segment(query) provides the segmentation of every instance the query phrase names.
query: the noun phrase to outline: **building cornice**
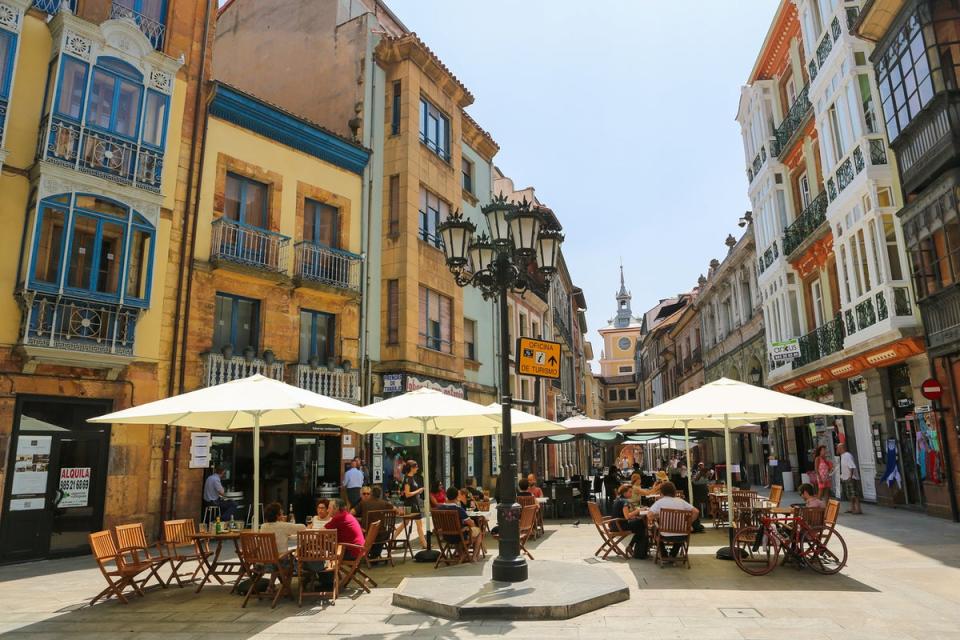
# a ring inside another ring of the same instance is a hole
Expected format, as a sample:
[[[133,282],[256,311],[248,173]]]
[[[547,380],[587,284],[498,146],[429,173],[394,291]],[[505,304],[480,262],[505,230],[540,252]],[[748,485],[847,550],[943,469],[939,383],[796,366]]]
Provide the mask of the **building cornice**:
[[[461,109],[462,121],[462,137],[464,141],[487,161],[492,161],[493,157],[499,152],[499,146],[488,132],[480,127],[476,121],[464,110]]]
[[[432,80],[462,109],[468,106],[474,102],[474,97],[470,92],[430,48],[413,32],[400,37],[384,37],[377,46],[375,52],[377,60],[383,64],[391,64],[406,60],[413,62],[428,77]]]
[[[862,9],[854,26],[853,30],[858,37],[878,43],[888,31],[905,3],[905,0],[867,0]]]
[[[357,174],[362,174],[370,155],[368,150],[317,125],[287,112],[278,107],[221,82],[214,82],[209,107],[211,115]]]
[[[773,19],[749,78],[750,83],[759,80],[769,79],[780,75],[789,63],[789,42],[800,34],[800,27],[797,10],[793,0],[781,0],[776,14]]]

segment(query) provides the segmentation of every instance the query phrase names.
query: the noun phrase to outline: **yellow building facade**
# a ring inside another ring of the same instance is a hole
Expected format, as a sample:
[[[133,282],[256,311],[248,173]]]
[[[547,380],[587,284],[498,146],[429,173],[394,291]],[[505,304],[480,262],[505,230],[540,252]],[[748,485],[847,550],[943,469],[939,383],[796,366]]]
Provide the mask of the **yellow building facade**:
[[[641,320],[632,314],[630,292],[626,289],[621,266],[621,285],[616,296],[617,304],[617,313],[606,326],[598,330],[603,341],[603,349],[600,360],[600,372],[601,394],[605,419],[628,418],[639,411],[636,364],[635,360],[639,341],[642,335],[642,327]]]

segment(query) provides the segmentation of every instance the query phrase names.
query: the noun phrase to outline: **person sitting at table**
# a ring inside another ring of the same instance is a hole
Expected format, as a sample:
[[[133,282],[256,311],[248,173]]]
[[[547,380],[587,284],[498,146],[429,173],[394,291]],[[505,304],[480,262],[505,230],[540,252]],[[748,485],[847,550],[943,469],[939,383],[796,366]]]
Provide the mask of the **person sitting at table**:
[[[710,482],[710,478],[705,466],[703,462],[697,464],[694,474],[693,481],[694,484],[707,484]]]
[[[204,483],[203,494],[203,507],[219,507],[221,522],[227,522],[235,515],[237,508],[237,504],[233,501],[224,498],[225,491],[221,481],[226,469],[221,465],[218,465]]]
[[[369,500],[371,496],[371,487],[367,485],[361,486],[360,497],[356,503],[352,503],[348,504],[350,513],[357,515],[357,511],[362,503]]]
[[[368,513],[375,511],[395,511],[394,505],[382,498],[382,489],[379,485],[368,488],[364,488],[364,494],[362,494],[361,501],[353,511],[356,519],[362,523]]]
[[[346,509],[343,501],[338,498],[330,499],[329,509],[330,519],[323,528],[337,531],[337,543],[353,544],[362,547],[365,542],[364,533],[358,520]],[[355,549],[348,548],[344,550],[345,558],[354,559],[358,553]]]
[[[644,498],[659,494],[663,481],[658,474],[654,484],[649,488],[645,490],[642,486],[642,480],[640,477],[632,483],[632,492],[628,496],[629,500],[634,506],[638,506],[642,503]],[[615,510],[614,515],[617,515]]]
[[[528,489],[530,489],[528,481],[526,478],[523,478],[518,481],[518,489],[517,496],[527,496],[532,497],[533,493]]]
[[[816,489],[809,483],[804,483],[800,485],[799,490],[800,495],[804,502],[804,506],[811,508],[825,508],[826,506],[823,500],[819,497]]]
[[[662,509],[671,509],[688,511],[691,524],[699,518],[699,510],[694,507],[683,499],[676,497],[676,487],[670,482],[664,482],[660,488],[661,497],[653,504],[648,513],[648,524],[652,527],[657,520]],[[682,545],[678,542],[672,544],[669,553],[669,557],[676,557]],[[662,556],[668,555],[665,546],[664,539],[669,540],[670,536],[661,536],[660,544],[660,552]]]
[[[634,505],[629,498],[633,491],[642,491],[638,485],[635,489],[633,485],[622,485],[618,490],[618,496],[614,503],[611,516],[618,519],[611,523],[620,531],[630,531],[634,534],[626,551],[635,558],[646,559],[648,555],[648,546],[646,530],[646,523],[642,515],[642,510]]]
[[[260,533],[271,533],[274,535],[278,552],[282,556],[288,553],[290,538],[306,528],[304,524],[286,522],[283,513],[283,506],[278,502],[274,502],[267,505],[264,510],[264,517],[266,521],[260,528]],[[280,558],[289,564],[289,558]]]
[[[325,523],[329,520],[329,514],[328,510],[329,504],[329,499],[325,498],[321,498],[316,501],[316,514],[311,523],[311,529],[321,529]]]
[[[475,500],[479,501],[483,501],[485,496],[481,490],[477,486],[477,481],[475,477],[470,476],[466,478],[465,487],[468,492],[473,498]]]
[[[435,477],[431,485],[432,489],[429,495],[431,509],[436,508],[438,505],[443,504],[447,501],[446,494],[447,489],[443,485],[442,481],[439,477]]]
[[[463,531],[467,532],[468,536],[475,549],[480,545],[475,545],[477,538],[481,535],[481,530],[478,523],[469,517],[465,506],[468,499],[469,499],[465,491],[452,487],[447,490],[446,497],[448,501],[437,506],[437,510],[456,510],[459,516],[461,525]],[[446,539],[447,542],[457,542],[457,538],[449,535]]]
[[[543,498],[543,493],[542,489],[538,486],[537,481],[537,476],[531,472],[527,477],[528,489],[531,495],[537,498]]]

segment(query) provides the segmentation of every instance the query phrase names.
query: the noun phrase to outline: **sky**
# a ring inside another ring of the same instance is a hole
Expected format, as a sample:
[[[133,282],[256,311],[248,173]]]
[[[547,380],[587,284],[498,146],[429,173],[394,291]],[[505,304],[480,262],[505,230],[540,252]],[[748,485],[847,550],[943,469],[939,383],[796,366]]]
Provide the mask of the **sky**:
[[[538,199],[555,211],[565,230],[563,250],[574,283],[585,291],[590,339],[598,360],[603,345],[597,332],[615,313],[621,259],[635,315],[639,315],[664,298],[692,289],[713,258],[724,259],[726,234],[741,235],[737,220],[750,208],[741,135],[735,119],[740,91],[754,64],[779,1],[770,0],[387,0],[388,5],[409,29],[416,32],[472,93],[476,101],[466,110],[501,146],[494,162],[519,188],[534,186]]]

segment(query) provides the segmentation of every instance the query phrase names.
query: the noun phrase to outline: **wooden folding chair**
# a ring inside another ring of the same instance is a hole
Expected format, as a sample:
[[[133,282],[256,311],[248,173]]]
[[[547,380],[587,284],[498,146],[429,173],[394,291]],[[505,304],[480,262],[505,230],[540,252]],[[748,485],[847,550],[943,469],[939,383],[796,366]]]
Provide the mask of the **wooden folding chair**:
[[[339,590],[345,589],[351,581],[356,582],[364,592],[370,593],[370,586],[376,588],[377,583],[361,569],[361,564],[373,545],[379,533],[380,521],[371,524],[369,530],[366,532],[364,546],[348,543],[342,543],[338,546],[343,548],[341,552],[341,559],[339,565]],[[356,556],[352,559],[347,557],[347,550],[352,550]]]
[[[304,595],[313,596],[335,601],[339,592],[339,582],[338,578],[340,559],[340,548],[337,542],[337,532],[333,530],[308,530],[298,532],[296,553],[297,571],[299,586],[298,606],[302,606]],[[333,585],[330,591],[305,591],[308,574],[314,574],[318,577],[327,573],[331,574]]]
[[[783,492],[783,487],[780,485],[772,485],[770,491],[769,502],[775,507],[779,506],[782,498]]]
[[[399,513],[395,518],[396,523],[390,534],[389,541],[386,547],[392,563],[393,551],[404,551],[400,559],[405,562],[408,552],[412,559],[413,553],[410,541],[411,530],[413,525],[413,521],[409,519],[403,518]]]
[[[207,542],[195,539],[196,531],[195,522],[191,519],[180,519],[163,522],[164,539],[162,544],[165,549],[165,554],[172,566],[172,573],[167,582],[168,586],[175,579],[181,588],[185,585],[181,578],[189,575],[188,583],[195,582],[199,573],[210,570],[208,560],[212,555]],[[192,574],[180,574],[180,569],[183,564],[194,561],[198,563]],[[223,580],[214,573],[214,578],[224,585]]]
[[[260,580],[269,574],[267,593],[273,592],[274,596],[270,607],[274,609],[280,597],[285,594],[292,595],[291,581],[292,577],[292,565],[288,553],[280,554],[277,549],[276,538],[273,533],[265,533],[243,532],[240,536],[240,545],[242,560],[246,566],[246,572],[250,577],[250,586],[242,604],[243,609],[252,595],[255,591],[259,601],[263,595],[257,587]]]
[[[690,568],[689,557],[688,553],[691,529],[691,511],[675,509],[661,509],[657,515],[655,533],[656,551],[655,560],[659,566],[663,567],[664,557],[666,550],[665,544],[680,545],[677,556],[671,558],[671,562],[679,558]]]
[[[433,527],[434,538],[437,542],[439,554],[435,564],[436,569],[442,562],[446,565],[468,562],[472,560],[469,532],[465,531],[461,523],[459,512],[455,510],[438,508],[430,513]]]
[[[381,545],[386,552],[386,556],[371,558],[364,556],[364,563],[368,568],[373,563],[383,562],[395,567],[392,556],[392,548],[391,541],[395,533],[397,514],[395,510],[378,510],[365,513],[363,517],[362,527],[365,533],[365,540],[369,535],[370,525],[375,522],[380,522],[379,530],[373,545]]]
[[[108,585],[104,590],[91,600],[91,606],[104,597],[113,595],[124,604],[129,604],[123,590],[127,587],[132,587],[137,595],[142,597],[144,593],[136,579],[142,573],[151,569],[154,565],[149,561],[135,561],[131,553],[126,555],[118,549],[110,530],[105,530],[95,533],[90,533],[88,537],[92,554]]]
[[[518,496],[517,499],[519,504],[524,508],[528,506],[532,506],[536,508],[536,516],[534,522],[534,527],[533,534],[535,538],[543,534],[542,515],[542,510],[535,496]]]
[[[535,537],[537,526],[538,505],[527,505],[522,508],[519,526],[520,530],[519,535],[520,550],[532,560],[535,559],[526,547],[526,543],[532,535]]]
[[[611,552],[628,560],[627,552],[620,546],[621,541],[628,536],[632,535],[631,531],[612,528],[616,521],[626,522],[623,518],[603,517],[596,502],[590,501],[587,506],[592,520],[604,543],[594,552],[594,556],[602,555],[603,559],[607,558]]]
[[[155,578],[161,587],[166,589],[167,585],[158,573],[158,569],[171,560],[162,554],[162,547],[158,542],[156,556],[151,552],[147,542],[144,528],[142,523],[125,524],[114,526],[114,535],[120,554],[129,552],[132,556],[134,562],[145,562],[150,563],[149,574],[142,582],[140,586],[145,587],[151,576]]]

